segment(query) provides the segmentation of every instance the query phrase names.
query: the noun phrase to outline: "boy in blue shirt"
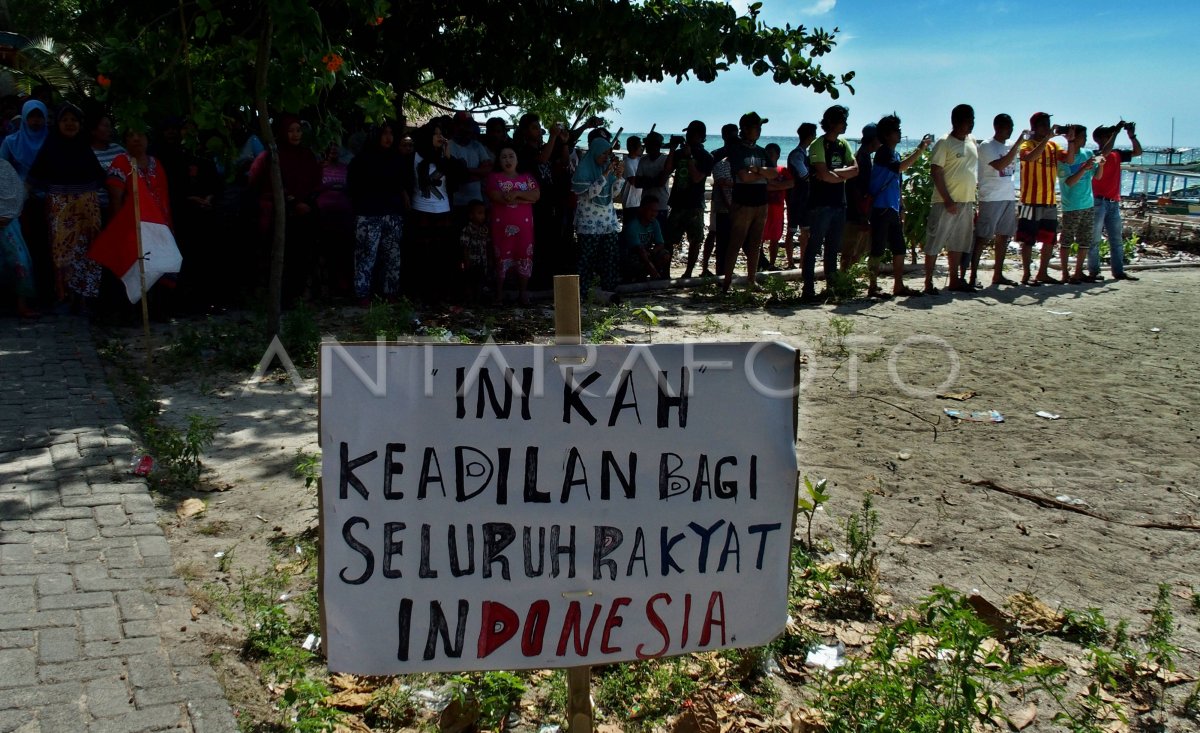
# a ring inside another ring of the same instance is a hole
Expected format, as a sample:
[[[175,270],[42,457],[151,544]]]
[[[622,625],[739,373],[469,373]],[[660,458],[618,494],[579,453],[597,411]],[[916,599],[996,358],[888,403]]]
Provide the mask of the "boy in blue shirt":
[[[892,296],[921,296],[921,292],[907,287],[903,281],[904,251],[904,238],[900,218],[902,173],[916,162],[929,145],[931,139],[927,135],[910,155],[901,160],[895,149],[901,138],[900,118],[893,114],[880,119],[876,127],[881,146],[876,152],[870,172],[868,192],[873,198],[870,220],[871,234],[871,246],[869,264],[869,297],[891,298],[877,286],[877,274],[885,251],[890,249],[892,256],[894,283]]]
[[[666,248],[661,228],[657,219],[661,204],[655,195],[645,194],[642,198],[636,217],[626,224],[623,234],[625,251],[624,262],[627,281],[640,281],[648,278],[659,279],[669,273],[670,251]]]

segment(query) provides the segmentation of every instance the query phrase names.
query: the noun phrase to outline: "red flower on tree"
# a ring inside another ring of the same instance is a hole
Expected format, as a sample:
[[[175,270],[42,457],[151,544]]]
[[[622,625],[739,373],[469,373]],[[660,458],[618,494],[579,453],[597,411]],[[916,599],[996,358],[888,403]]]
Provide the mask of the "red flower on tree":
[[[344,59],[336,53],[331,52],[322,57],[322,62],[324,63],[327,70],[332,73],[337,73],[344,64]]]
[[[376,17],[372,25],[378,26],[382,24],[385,18],[381,17]]]
[[[111,86],[111,81],[108,77],[103,74],[98,74],[96,78],[97,83],[103,88],[107,89]]]

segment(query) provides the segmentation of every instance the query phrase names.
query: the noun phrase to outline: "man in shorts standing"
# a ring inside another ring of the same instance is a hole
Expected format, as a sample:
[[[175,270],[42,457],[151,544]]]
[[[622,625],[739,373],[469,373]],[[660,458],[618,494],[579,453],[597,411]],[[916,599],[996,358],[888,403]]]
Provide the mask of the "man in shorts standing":
[[[835,105],[825,110],[820,124],[824,134],[814,140],[809,149],[811,167],[810,178],[809,218],[811,237],[802,259],[802,302],[816,302],[814,285],[816,256],[819,251],[823,253],[827,294],[837,271],[842,236],[846,219],[846,182],[858,175],[859,170],[850,146],[842,136],[847,128],[849,110],[845,106]]]
[[[931,175],[934,185],[931,208],[927,225],[925,253],[925,294],[936,295],[939,291],[933,286],[933,275],[938,255],[943,248],[947,249],[949,264],[949,289],[954,291],[975,292],[961,277],[960,265],[964,257],[970,257],[973,250],[973,231],[977,192],[979,155],[976,143],[970,134],[974,124],[974,112],[971,106],[960,103],[951,112],[952,131],[935,142],[931,157]]]
[[[1096,278],[1083,274],[1083,265],[1091,250],[1094,219],[1093,211],[1094,203],[1092,187],[1093,180],[1104,178],[1104,158],[1095,156],[1093,152],[1083,147],[1087,144],[1087,130],[1084,125],[1069,125],[1066,134],[1068,145],[1066,156],[1058,165],[1063,214],[1063,231],[1060,244],[1060,256],[1064,282],[1075,284],[1094,282]],[[1069,251],[1072,244],[1077,246],[1075,272],[1068,279]]]
[[[788,192],[786,204],[787,208],[787,226],[785,246],[787,269],[795,269],[795,260],[793,248],[793,235],[800,246],[802,258],[809,236],[808,212],[810,185],[809,179],[810,169],[808,149],[816,136],[816,126],[813,122],[801,123],[797,130],[800,144],[788,154],[787,164],[795,185]]]
[[[991,285],[1016,286],[1015,282],[1004,276],[1004,260],[1009,241],[1016,232],[1016,192],[1013,180],[1016,160],[1024,133],[1012,146],[1006,144],[1014,132],[1014,122],[1008,114],[1001,113],[994,118],[994,137],[979,145],[979,214],[975,229],[976,242],[971,265],[970,286],[976,287],[978,264],[982,253],[990,241],[995,243],[995,265]]]
[[[904,239],[900,215],[901,205],[902,174],[920,158],[931,142],[931,136],[925,136],[915,150],[902,160],[895,149],[901,138],[901,120],[894,114],[883,117],[877,124],[877,133],[880,145],[870,169],[868,194],[872,196],[873,207],[870,218],[871,240],[868,296],[883,299],[890,297],[877,285],[878,270],[886,250],[891,252],[894,282],[892,294],[899,296],[918,296],[922,293],[907,287],[903,281],[904,253]]]
[[[1030,117],[1031,139],[1022,142],[1019,150],[1020,164],[1020,200],[1016,239],[1020,243],[1023,269],[1022,285],[1037,286],[1044,283],[1055,284],[1059,282],[1048,274],[1047,269],[1053,254],[1058,227],[1057,198],[1057,165],[1066,155],[1059,145],[1051,139],[1050,113],[1036,112]],[[1042,244],[1038,274],[1031,280],[1031,255],[1034,242]]]

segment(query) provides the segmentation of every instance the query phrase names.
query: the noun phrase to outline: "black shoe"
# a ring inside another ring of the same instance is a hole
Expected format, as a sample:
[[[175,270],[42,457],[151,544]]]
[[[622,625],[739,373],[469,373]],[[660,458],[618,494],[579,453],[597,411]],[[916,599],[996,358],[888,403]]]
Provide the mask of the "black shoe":
[[[822,299],[813,292],[802,292],[800,299],[800,303],[805,304],[809,304],[821,302]]]
[[[1122,272],[1122,273],[1115,275],[1113,279],[1120,280],[1136,281],[1140,279],[1135,276],[1130,275],[1126,273]]]

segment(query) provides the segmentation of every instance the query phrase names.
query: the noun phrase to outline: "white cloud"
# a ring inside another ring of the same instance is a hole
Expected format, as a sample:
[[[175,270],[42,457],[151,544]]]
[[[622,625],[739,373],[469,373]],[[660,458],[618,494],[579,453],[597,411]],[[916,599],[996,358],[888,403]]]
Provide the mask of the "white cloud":
[[[831,12],[837,4],[837,0],[816,0],[812,4],[802,8],[798,11],[803,14],[818,15],[822,15]]]

